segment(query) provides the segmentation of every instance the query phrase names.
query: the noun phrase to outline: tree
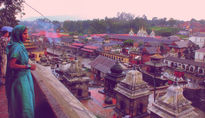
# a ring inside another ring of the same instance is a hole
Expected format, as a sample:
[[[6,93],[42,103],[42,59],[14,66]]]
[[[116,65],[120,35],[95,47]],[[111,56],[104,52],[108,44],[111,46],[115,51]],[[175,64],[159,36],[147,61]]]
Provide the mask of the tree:
[[[167,21],[169,26],[174,26],[176,24],[176,20],[175,20],[172,18],[171,18]]]
[[[13,26],[17,25],[19,21],[16,18],[16,14],[17,16],[20,12],[22,16],[23,15],[26,14],[22,12],[23,10],[23,4],[24,0],[1,0],[0,3],[0,8],[1,6],[0,13],[0,27],[7,25],[8,26]]]
[[[120,12],[117,13],[117,17],[120,21],[121,20],[129,21],[134,19],[134,15],[129,13],[123,12],[120,13]]]
[[[129,40],[125,40],[123,43],[124,46],[133,46],[133,40],[131,39],[127,39]]]

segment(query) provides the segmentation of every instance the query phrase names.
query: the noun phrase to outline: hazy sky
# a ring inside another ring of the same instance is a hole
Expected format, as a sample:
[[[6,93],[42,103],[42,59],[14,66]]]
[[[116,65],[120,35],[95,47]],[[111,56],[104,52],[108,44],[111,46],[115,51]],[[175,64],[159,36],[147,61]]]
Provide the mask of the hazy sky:
[[[152,17],[165,18],[163,17],[185,20],[189,20],[192,18],[194,18],[198,20],[203,19],[205,19],[205,0],[25,0],[28,4],[39,11],[46,16],[67,16],[65,15],[78,17],[86,19],[102,18],[109,17],[113,17],[117,15],[117,12],[125,12],[133,14],[136,16],[142,16],[144,13],[150,20]],[[27,6],[25,4],[24,6],[25,11],[26,15],[22,17],[24,18],[40,16],[39,14]]]

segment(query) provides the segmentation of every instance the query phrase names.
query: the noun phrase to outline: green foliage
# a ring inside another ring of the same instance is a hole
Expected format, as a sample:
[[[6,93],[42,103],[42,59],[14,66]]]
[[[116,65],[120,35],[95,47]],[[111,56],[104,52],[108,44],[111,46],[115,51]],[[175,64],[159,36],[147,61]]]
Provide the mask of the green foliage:
[[[74,36],[74,32],[69,32],[69,34],[70,36]]]
[[[81,33],[79,33],[79,36],[83,36],[83,34]]]
[[[117,17],[101,19],[88,20],[82,21],[65,21],[63,24],[63,28],[67,30],[65,31],[73,32],[77,31],[77,32],[85,34],[91,34],[95,33],[98,34],[103,33],[107,33],[122,34],[129,33],[131,27],[136,34],[141,27],[145,28],[149,34],[153,29],[156,33],[156,35],[164,36],[168,36],[173,35],[177,33],[179,29],[173,27],[177,26],[180,21],[175,20],[172,18],[168,20],[165,18],[159,19],[156,17],[155,16],[152,20],[148,20],[146,16],[144,15],[141,17],[135,17],[134,15],[127,13],[123,12],[117,14]]]
[[[150,29],[154,31],[155,31],[156,35],[162,36],[166,36],[164,37],[169,36],[176,34],[179,30],[178,28],[166,27],[151,27]]]
[[[101,116],[97,115],[96,114],[96,118],[103,118]]]
[[[85,43],[88,43],[88,39],[86,37],[84,40]]]
[[[144,42],[139,42],[138,45],[138,47],[140,47],[144,45]]]
[[[148,23],[147,19],[142,18],[138,17],[134,18],[134,15],[127,13],[122,12],[117,14],[117,17],[111,18],[99,19],[95,19],[91,21],[92,20],[78,21],[65,21],[63,24],[63,28],[70,32],[73,32],[78,31],[79,33],[88,34],[92,34],[97,33],[95,34],[106,33],[127,33],[129,32],[131,28],[135,31],[133,32],[137,32],[139,28],[143,27],[146,28],[148,27]]]
[[[123,43],[124,46],[133,46],[133,40],[129,39],[127,41],[126,39]]]
[[[181,38],[181,39],[185,39],[189,37],[190,36],[180,35],[175,35],[177,36]]]
[[[91,72],[91,69],[85,67],[85,71],[87,72]]]
[[[22,14],[20,15],[24,15],[25,14],[21,11],[23,10],[22,3],[25,1],[23,0],[1,0],[0,3],[0,7],[2,7],[2,9],[0,9],[0,27],[7,25],[8,26],[13,26],[17,25],[19,21],[16,19],[16,15],[20,13]]]

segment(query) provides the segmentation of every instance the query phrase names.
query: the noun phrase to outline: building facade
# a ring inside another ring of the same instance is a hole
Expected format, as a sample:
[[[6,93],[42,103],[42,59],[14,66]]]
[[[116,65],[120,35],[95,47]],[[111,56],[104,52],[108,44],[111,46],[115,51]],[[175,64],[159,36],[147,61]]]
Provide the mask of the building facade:
[[[112,59],[118,61],[125,63],[129,63],[129,56],[121,55],[123,54],[118,54],[107,52],[101,52],[101,55]]]
[[[201,48],[201,49],[195,51],[195,61],[198,62],[205,62],[205,48]]]
[[[201,48],[205,46],[205,33],[201,33],[200,32],[196,33],[189,37],[189,41],[190,40],[196,44],[199,45],[200,49]]]

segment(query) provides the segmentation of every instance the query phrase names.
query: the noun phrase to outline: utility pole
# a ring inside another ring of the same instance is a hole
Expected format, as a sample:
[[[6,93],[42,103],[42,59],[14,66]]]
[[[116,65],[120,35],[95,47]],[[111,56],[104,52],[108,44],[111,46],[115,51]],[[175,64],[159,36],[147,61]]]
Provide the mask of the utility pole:
[[[156,77],[155,79],[156,70],[154,68],[154,73],[153,77],[154,81],[154,101],[155,103],[156,95]],[[154,66],[155,68],[156,64],[154,61]]]

